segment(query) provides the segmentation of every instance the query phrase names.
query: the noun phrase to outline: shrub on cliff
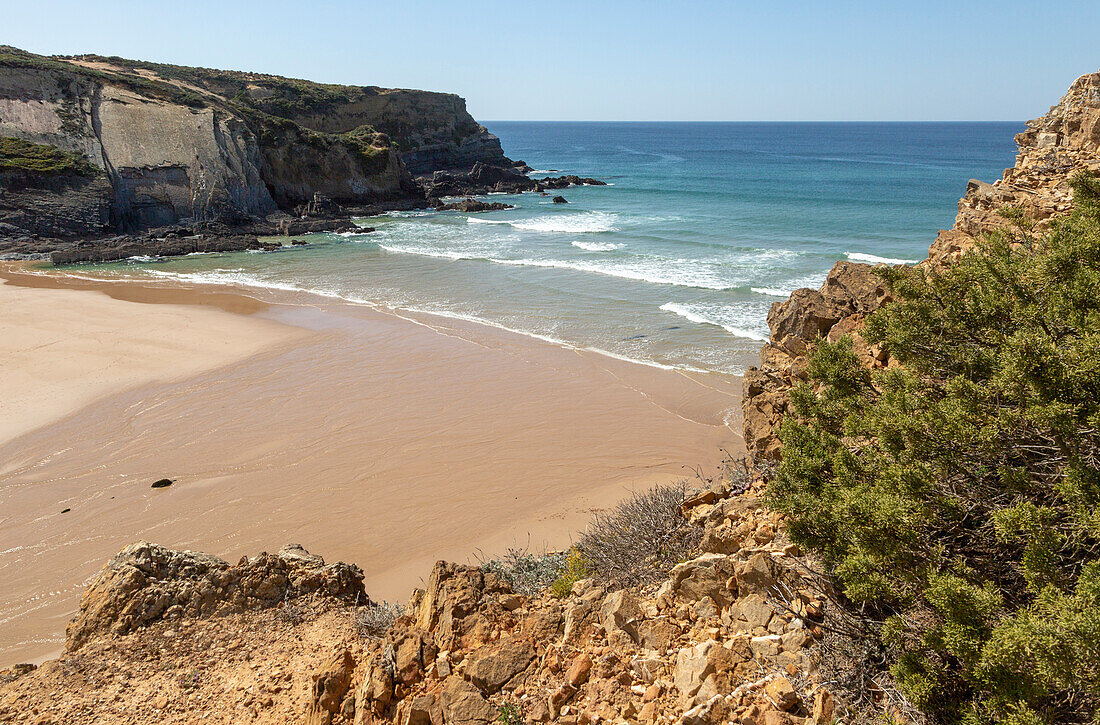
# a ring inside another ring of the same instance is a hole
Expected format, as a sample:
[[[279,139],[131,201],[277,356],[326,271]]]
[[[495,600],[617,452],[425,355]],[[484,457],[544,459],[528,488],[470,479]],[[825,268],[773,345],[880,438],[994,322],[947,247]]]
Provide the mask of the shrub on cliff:
[[[96,169],[83,154],[66,151],[50,145],[34,143],[20,138],[0,136],[0,171],[11,170],[29,171],[46,174],[54,174],[67,173],[83,175],[93,175]]]
[[[859,365],[849,339],[818,345],[809,362],[808,381],[793,392],[794,413],[781,427],[783,461],[770,488],[771,504],[789,515],[791,538],[821,554],[849,600],[877,621],[897,681],[913,702],[943,722],[1095,722],[1100,715],[1100,198],[1100,179],[1080,174],[1074,180],[1076,211],[1039,235],[1018,210],[1005,213],[1019,225],[1015,232],[990,235],[976,250],[946,270],[903,268],[883,273],[898,301],[869,317],[865,333],[869,342],[881,344],[902,366],[871,373]]]
[[[659,484],[644,492],[634,492],[607,512],[597,512],[575,545],[574,550],[591,575],[603,582],[621,586],[633,586],[662,579],[673,566],[696,554],[702,535],[701,529],[691,524],[682,514],[681,507],[687,492],[687,482],[681,481],[670,484]]]

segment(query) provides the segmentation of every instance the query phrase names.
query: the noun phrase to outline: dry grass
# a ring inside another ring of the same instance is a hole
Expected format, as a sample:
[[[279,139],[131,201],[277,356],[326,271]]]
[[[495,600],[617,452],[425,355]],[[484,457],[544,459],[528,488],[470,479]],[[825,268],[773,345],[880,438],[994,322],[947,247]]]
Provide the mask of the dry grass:
[[[574,547],[590,573],[602,581],[620,586],[632,586],[653,582],[664,577],[672,566],[691,557],[696,553],[701,537],[701,529],[691,525],[680,511],[687,492],[687,483],[682,482],[660,485],[641,493],[636,492],[608,511],[597,513]]]
[[[400,603],[383,601],[360,609],[356,615],[356,628],[360,636],[367,639],[381,638],[390,628],[396,619],[404,613],[405,606]]]

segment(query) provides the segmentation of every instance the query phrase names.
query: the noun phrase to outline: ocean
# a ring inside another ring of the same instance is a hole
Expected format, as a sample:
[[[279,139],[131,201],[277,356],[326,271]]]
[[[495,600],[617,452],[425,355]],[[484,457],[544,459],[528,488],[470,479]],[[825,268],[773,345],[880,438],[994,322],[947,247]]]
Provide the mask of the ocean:
[[[509,157],[526,161],[538,175],[568,173],[605,179],[609,186],[572,188],[560,192],[570,203],[561,205],[537,194],[493,196],[516,206],[513,210],[477,214],[425,211],[393,213],[360,221],[377,229],[372,234],[309,234],[310,245],[266,253],[213,254],[171,259],[135,259],[94,268],[100,274],[166,278],[309,291],[354,303],[422,311],[477,321],[578,348],[586,348],[656,366],[737,374],[755,362],[760,343],[767,338],[768,307],[799,287],[818,287],[836,260],[902,263],[923,259],[938,229],[950,227],[968,178],[994,181],[1015,159],[1013,135],[1024,127],[1018,123],[583,123],[488,122]]]

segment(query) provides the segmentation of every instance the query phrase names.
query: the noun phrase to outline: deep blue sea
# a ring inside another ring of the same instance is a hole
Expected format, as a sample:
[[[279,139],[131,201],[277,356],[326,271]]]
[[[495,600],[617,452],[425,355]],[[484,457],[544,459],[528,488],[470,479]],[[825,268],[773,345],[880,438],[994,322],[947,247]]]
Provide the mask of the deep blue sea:
[[[565,189],[566,206],[536,194],[493,197],[517,205],[514,210],[481,214],[450,212],[395,213],[362,221],[378,228],[373,234],[311,235],[312,245],[265,254],[205,255],[173,260],[131,260],[124,265],[105,265],[101,271],[308,290],[356,302],[429,311],[477,320],[573,346],[590,348],[652,364],[737,373],[753,362],[761,340],[766,339],[768,307],[800,286],[817,287],[836,260],[912,262],[923,258],[938,229],[950,226],[968,179],[995,180],[1014,160],[1017,123],[573,123],[489,122],[488,129],[500,136],[505,153],[545,173],[572,173],[604,179],[609,186]]]

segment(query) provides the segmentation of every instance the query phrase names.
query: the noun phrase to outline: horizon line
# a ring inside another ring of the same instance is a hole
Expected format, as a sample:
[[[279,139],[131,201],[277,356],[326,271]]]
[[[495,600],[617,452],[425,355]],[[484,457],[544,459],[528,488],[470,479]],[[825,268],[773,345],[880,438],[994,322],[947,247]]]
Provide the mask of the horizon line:
[[[725,120],[692,120],[678,119],[638,120],[634,119],[616,120],[570,119],[483,119],[478,123],[638,123],[703,123],[718,124],[741,123],[901,123],[1015,123],[1026,124],[1027,120],[1005,119],[842,119],[823,119],[819,120],[809,119],[747,119]]]

